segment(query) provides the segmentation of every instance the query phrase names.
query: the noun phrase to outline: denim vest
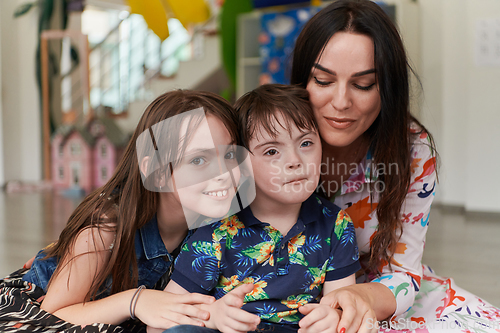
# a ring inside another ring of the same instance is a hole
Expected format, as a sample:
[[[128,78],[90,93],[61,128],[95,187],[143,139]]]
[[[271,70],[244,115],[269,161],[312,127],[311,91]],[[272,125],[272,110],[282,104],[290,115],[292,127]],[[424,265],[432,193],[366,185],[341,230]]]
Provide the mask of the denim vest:
[[[156,215],[135,233],[135,248],[138,270],[138,285],[144,285],[149,289],[163,289],[167,284],[171,274],[173,267],[174,256],[168,252],[163,242],[159,232]],[[49,281],[57,266],[58,262],[56,257],[52,257],[46,260],[41,260],[46,256],[43,249],[37,255],[30,270],[24,275],[23,280],[34,284],[40,287],[46,292]],[[99,290],[97,299],[105,297],[110,294],[112,281],[110,276]],[[181,245],[182,246],[192,234],[191,229]]]

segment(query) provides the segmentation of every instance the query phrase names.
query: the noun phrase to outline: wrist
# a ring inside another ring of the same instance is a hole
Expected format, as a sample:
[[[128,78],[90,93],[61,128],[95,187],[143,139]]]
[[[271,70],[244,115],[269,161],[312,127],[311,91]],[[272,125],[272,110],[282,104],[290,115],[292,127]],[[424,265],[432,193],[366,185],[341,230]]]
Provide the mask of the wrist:
[[[214,310],[212,304],[215,304],[215,302],[209,305],[204,305],[202,308],[207,311],[208,311],[210,315],[208,320],[204,321],[204,323],[205,327],[213,329],[218,330],[218,328],[215,322],[215,311],[212,310]]]
[[[137,288],[133,290],[131,290],[132,294],[130,298],[129,307],[129,317],[133,320],[134,320],[138,319],[136,314],[137,304],[142,292],[147,287],[144,285],[142,285]]]
[[[370,283],[361,284],[366,286],[368,289],[367,293],[369,301],[371,307],[374,311],[377,317],[377,320],[380,321],[385,320],[389,318],[395,313],[397,306],[396,299],[392,291],[385,285],[381,283],[377,282],[370,282]]]

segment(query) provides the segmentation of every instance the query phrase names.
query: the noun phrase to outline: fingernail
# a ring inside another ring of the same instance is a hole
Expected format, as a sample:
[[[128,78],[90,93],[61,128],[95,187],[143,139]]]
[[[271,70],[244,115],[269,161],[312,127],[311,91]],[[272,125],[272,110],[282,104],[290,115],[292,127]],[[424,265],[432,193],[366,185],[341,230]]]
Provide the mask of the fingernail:
[[[343,327],[342,327],[339,333],[345,333],[346,329]]]

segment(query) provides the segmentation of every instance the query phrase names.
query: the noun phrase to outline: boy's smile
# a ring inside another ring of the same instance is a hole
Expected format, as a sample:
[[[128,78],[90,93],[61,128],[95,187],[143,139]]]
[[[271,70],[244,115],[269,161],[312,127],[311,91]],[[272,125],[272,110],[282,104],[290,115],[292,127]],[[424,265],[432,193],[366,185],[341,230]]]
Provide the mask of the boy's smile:
[[[306,130],[300,130],[292,123],[285,121],[281,113],[277,113],[273,126],[277,132],[275,137],[263,130],[257,130],[255,137],[250,140],[249,147],[252,154],[250,155],[256,184],[256,199],[252,205],[264,204],[268,207],[283,208],[288,205],[302,204],[315,190],[319,180],[319,168],[322,154],[320,138],[316,131]],[[281,125],[289,123],[292,128],[286,129]]]

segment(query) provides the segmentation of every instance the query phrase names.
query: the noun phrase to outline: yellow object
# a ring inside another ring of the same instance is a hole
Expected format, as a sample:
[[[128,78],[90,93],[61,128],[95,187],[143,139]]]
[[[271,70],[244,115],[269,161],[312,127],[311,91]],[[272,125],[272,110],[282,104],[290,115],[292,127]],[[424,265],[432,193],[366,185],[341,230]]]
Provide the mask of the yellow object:
[[[175,18],[177,18],[186,29],[190,23],[201,23],[209,19],[210,15],[210,10],[204,0],[127,0],[131,10],[131,13],[138,14],[143,16],[149,28],[163,41],[169,36],[168,23],[169,18],[167,13],[173,14]]]
[[[210,15],[210,10],[204,0],[163,0],[164,5],[169,7],[172,12],[177,19],[182,23],[185,28],[191,23],[201,23],[209,19]]]
[[[320,0],[311,0],[311,5],[314,6],[320,6],[322,1]]]
[[[161,0],[128,0],[128,4],[131,10],[131,13],[136,14],[142,15],[148,26],[162,41],[166,39],[169,35],[168,24],[168,18],[165,9],[162,4]]]

